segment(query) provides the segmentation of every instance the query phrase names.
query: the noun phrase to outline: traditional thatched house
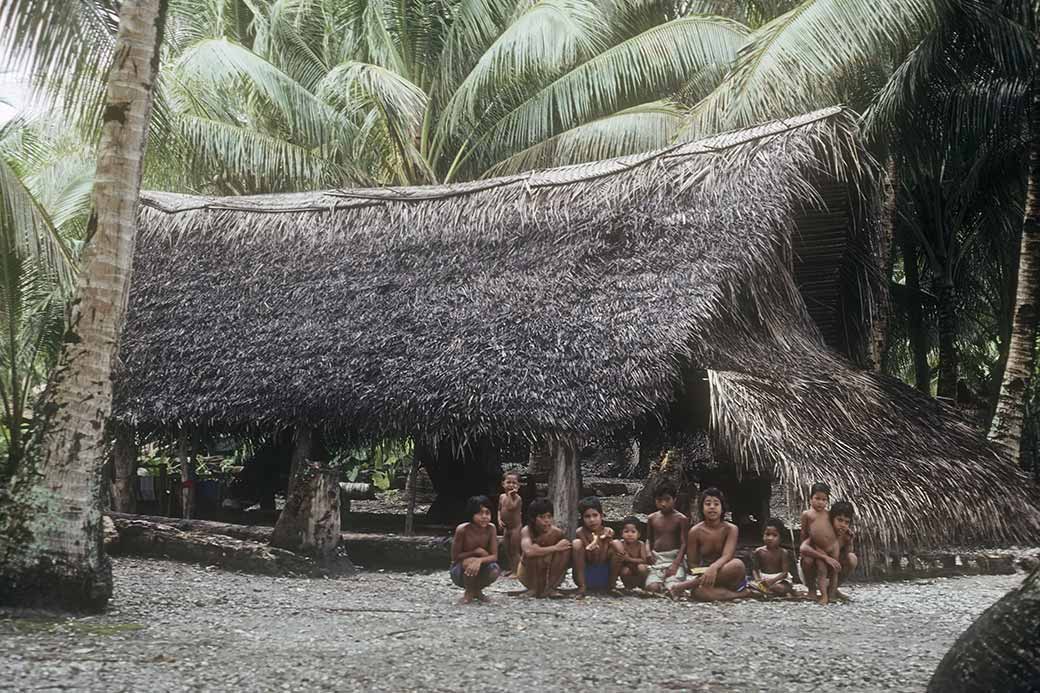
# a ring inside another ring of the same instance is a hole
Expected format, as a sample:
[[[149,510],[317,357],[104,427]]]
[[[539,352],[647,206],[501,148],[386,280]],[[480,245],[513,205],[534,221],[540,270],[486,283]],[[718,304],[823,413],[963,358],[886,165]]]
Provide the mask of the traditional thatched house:
[[[667,412],[699,389],[687,386],[693,373],[708,372],[710,428],[716,455],[739,466],[775,473],[800,498],[811,481],[823,480],[856,505],[865,534],[882,543],[1009,541],[1040,531],[1035,488],[1022,473],[998,459],[976,431],[951,410],[894,380],[855,367],[867,357],[877,275],[871,268],[877,185],[846,113],[833,109],[639,156],[458,185],[223,198],[146,193],[114,408],[120,421],[151,430],[193,425],[214,430],[283,425],[320,425],[375,437],[399,434],[460,440],[491,436],[551,438],[557,454],[553,485],[573,496],[573,438],[610,431]]]

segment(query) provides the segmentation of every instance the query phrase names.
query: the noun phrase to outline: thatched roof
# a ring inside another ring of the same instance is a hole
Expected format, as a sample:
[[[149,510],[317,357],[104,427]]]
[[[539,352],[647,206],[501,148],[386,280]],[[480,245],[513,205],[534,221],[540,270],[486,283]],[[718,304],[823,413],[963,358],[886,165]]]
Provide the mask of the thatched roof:
[[[1025,527],[1040,528],[1040,513],[1024,502],[1025,486],[988,491],[976,479],[1022,480],[947,411],[924,415],[907,387],[859,373],[827,344],[855,358],[861,355],[872,308],[871,217],[877,188],[847,113],[832,109],[647,154],[460,185],[222,198],[145,193],[116,395],[115,416],[138,427],[165,428],[186,424],[224,429],[310,421],[374,436],[401,433],[427,435],[597,433],[667,409],[682,373],[691,366],[714,371],[716,434],[725,436],[736,460],[775,467],[792,484],[823,478],[854,499],[870,525],[884,538],[951,538],[960,530],[948,524],[971,515],[933,504],[934,519],[902,530],[892,525],[887,490],[922,498],[952,478],[975,490],[975,507],[1028,505]],[[992,540],[1012,537],[1004,514],[981,521],[979,534]]]

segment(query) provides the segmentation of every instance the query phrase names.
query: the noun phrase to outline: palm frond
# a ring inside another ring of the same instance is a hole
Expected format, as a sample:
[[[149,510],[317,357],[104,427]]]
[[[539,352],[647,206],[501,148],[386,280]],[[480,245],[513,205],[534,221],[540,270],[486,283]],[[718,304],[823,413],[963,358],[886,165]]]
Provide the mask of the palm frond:
[[[904,54],[937,22],[939,0],[878,0],[869,4],[856,0],[804,0],[800,4],[756,30],[737,59],[727,79],[693,108],[682,136],[687,139],[746,125],[770,117],[784,117],[832,104],[840,91],[840,80],[858,67],[887,54]]]
[[[618,110],[667,95],[704,67],[731,61],[746,38],[746,28],[732,21],[715,17],[691,17],[671,21],[651,29],[604,51],[548,84],[484,130],[481,141],[486,147],[495,147],[503,158],[563,131]]]
[[[496,164],[483,173],[481,177],[504,176],[530,170],[599,160],[663,148],[672,142],[676,132],[683,122],[683,112],[677,105],[664,101],[655,101],[623,110],[575,127],[529,147]]]

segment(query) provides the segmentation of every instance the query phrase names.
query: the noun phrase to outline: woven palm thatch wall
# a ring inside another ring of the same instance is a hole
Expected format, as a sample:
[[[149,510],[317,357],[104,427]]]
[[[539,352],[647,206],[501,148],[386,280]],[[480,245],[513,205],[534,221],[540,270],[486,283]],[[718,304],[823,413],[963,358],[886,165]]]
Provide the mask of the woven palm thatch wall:
[[[644,155],[453,186],[218,198],[146,193],[114,403],[117,418],[138,427],[158,429],[187,425],[224,429],[314,423],[370,436],[578,435],[608,431],[669,407],[677,382],[691,365],[714,372],[714,432],[736,462],[773,467],[790,484],[826,479],[858,503],[870,536],[907,542],[953,538],[968,515],[939,503],[928,522],[895,528],[884,491],[898,478],[914,498],[944,488],[938,464],[916,463],[948,454],[946,474],[967,481],[982,467],[1004,480],[1019,478],[946,411],[927,420],[931,433],[915,440],[914,417],[896,429],[872,415],[894,403],[910,411],[902,386],[841,388],[857,371],[825,343],[857,356],[873,311],[870,214],[875,202],[874,168],[862,155],[850,116],[837,108]],[[1040,529],[1040,518],[1024,487],[997,489],[974,485],[977,501],[1028,507],[1020,528]],[[1020,531],[1000,518],[979,518],[979,538],[1007,540]],[[810,395],[784,402],[782,394],[808,372],[831,384]],[[877,455],[854,443],[878,435],[885,441]],[[883,452],[905,452],[888,465]]]

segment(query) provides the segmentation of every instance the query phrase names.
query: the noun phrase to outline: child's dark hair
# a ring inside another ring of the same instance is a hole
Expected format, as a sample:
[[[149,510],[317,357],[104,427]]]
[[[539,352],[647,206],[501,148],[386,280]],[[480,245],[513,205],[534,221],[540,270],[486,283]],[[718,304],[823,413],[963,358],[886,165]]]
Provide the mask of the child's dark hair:
[[[810,497],[815,494],[819,492],[825,493],[829,497],[831,493],[831,489],[829,485],[825,483],[821,482],[817,482],[812,485],[810,492]]]
[[[724,517],[726,510],[726,502],[723,493],[716,487],[710,487],[702,491],[699,500],[698,507],[702,520],[704,516],[703,508],[705,500],[709,497],[713,497],[718,499],[722,507],[722,514]]]
[[[468,498],[466,506],[466,512],[468,517],[478,514],[482,508],[487,508],[491,513],[492,509],[489,498],[485,495],[477,495]]]
[[[634,527],[638,535],[640,532],[640,524],[639,519],[632,515],[630,515],[625,517],[622,521],[621,526],[622,532],[626,526],[631,525]]]
[[[654,489],[654,500],[667,496],[674,498],[676,498],[677,493],[674,485],[668,482],[662,482]]]
[[[521,477],[520,472],[514,471],[505,471],[502,475],[502,481],[503,481],[510,476],[515,476],[519,484]]]
[[[540,497],[533,500],[528,507],[528,525],[531,531],[532,535],[537,535],[538,531],[536,520],[537,516],[547,513],[554,514],[554,509],[552,503],[546,498]]]
[[[829,514],[832,521],[835,517],[840,516],[846,517],[851,521],[854,517],[854,510],[851,503],[847,501],[837,501],[830,506]]]
[[[767,520],[765,524],[765,528],[774,528],[782,537],[787,528],[784,523],[780,518],[772,517]]]
[[[590,509],[595,509],[603,516],[603,511],[602,504],[599,498],[595,496],[588,496],[579,500],[578,511],[579,518],[583,518],[586,511]]]

